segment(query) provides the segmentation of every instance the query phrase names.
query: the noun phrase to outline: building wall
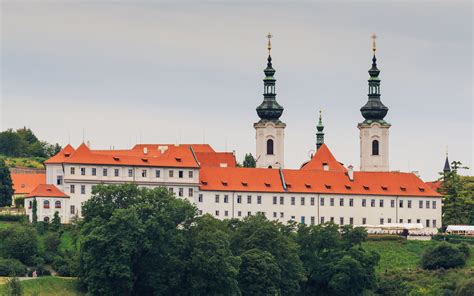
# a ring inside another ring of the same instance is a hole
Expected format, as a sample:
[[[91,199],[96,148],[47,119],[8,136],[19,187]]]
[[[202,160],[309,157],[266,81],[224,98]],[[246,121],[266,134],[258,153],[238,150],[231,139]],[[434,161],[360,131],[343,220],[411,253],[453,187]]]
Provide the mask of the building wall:
[[[257,161],[256,166],[259,168],[267,168],[271,166],[273,168],[284,168],[284,130],[286,126],[284,123],[276,124],[272,122],[268,122],[262,123],[259,122],[254,125],[256,132],[256,157]],[[273,155],[267,154],[267,139],[272,139],[274,143],[274,151]]]
[[[40,197],[37,197],[37,221],[44,221],[47,216],[50,222],[53,218],[56,211],[58,213],[62,223],[66,223],[70,222],[70,218],[72,218],[70,211],[69,198]],[[26,213],[29,217],[30,221],[32,221],[32,208],[33,198],[25,198],[25,207]],[[49,200],[49,208],[45,207],[44,202]],[[60,208],[56,208],[56,202],[60,202]]]
[[[390,125],[385,125],[383,126],[376,122],[369,125],[363,123],[358,126],[360,130],[360,171],[389,171],[389,131]],[[375,139],[379,141],[379,155],[372,155],[372,143]]]

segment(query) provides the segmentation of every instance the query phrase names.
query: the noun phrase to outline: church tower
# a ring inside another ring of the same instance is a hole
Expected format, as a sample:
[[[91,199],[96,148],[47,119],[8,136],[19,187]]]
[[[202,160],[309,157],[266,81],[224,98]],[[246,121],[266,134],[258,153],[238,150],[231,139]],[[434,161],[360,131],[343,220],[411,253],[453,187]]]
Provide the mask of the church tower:
[[[320,110],[319,113],[319,121],[316,127],[317,130],[316,135],[316,150],[320,150],[319,149],[324,143],[324,134],[323,129],[324,131],[324,126],[322,122],[322,110]]]
[[[283,107],[276,101],[275,84],[276,80],[274,76],[275,71],[272,66],[271,49],[271,40],[272,36],[269,32],[267,36],[268,40],[268,53],[267,66],[264,70],[265,76],[263,80],[264,84],[264,100],[256,109],[258,115],[260,120],[253,125],[256,131],[256,167],[261,168],[284,168],[284,132],[286,124],[279,120],[283,112]]]
[[[373,40],[372,49],[373,51],[372,66],[368,72],[370,76],[368,83],[369,87],[368,94],[368,101],[360,110],[365,120],[357,125],[360,131],[360,171],[389,171],[389,129],[392,125],[384,120],[389,109],[380,101],[380,82],[379,75],[380,71],[377,67],[377,62],[375,54],[376,50],[376,35],[371,36]]]

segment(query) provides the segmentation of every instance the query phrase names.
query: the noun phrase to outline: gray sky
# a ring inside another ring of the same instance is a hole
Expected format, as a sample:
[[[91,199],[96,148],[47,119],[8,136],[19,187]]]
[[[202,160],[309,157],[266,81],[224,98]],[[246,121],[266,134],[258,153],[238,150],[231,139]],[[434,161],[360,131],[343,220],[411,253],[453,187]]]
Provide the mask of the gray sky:
[[[472,168],[473,148],[472,1],[452,1],[440,2],[418,1],[329,2],[275,3],[235,2],[231,4],[192,1],[174,5],[170,2],[62,1],[51,2],[1,1],[1,100],[0,129],[30,127],[40,138],[65,145],[69,140],[75,146],[82,142],[83,132],[94,148],[126,148],[138,142],[147,143],[209,143],[217,150],[236,150],[239,161],[247,151],[255,154],[255,137],[253,125],[258,119],[254,108],[262,101],[264,69],[266,61],[266,33],[273,33],[273,59],[277,82],[277,100],[286,108],[281,119],[286,123],[286,167],[295,168],[308,158],[308,152],[315,147],[315,127],[318,110],[322,107],[327,143],[337,159],[347,165],[359,165],[359,139],[357,125],[362,119],[359,109],[367,101],[367,82],[371,56],[370,35],[375,31],[379,36],[377,53],[382,82],[382,100],[390,109],[386,120],[392,123],[390,139],[390,169],[406,171],[418,170],[425,180],[435,179],[442,168],[447,144],[451,160],[459,160]]]

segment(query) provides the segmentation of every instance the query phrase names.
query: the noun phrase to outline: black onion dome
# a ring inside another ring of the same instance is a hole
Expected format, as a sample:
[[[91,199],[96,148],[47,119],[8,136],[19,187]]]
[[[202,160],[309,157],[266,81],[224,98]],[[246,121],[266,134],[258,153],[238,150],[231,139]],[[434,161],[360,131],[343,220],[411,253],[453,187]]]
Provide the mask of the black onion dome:
[[[387,115],[389,108],[382,103],[380,99],[381,96],[380,91],[380,80],[378,76],[380,71],[377,67],[375,54],[372,60],[372,67],[368,70],[370,77],[368,81],[369,85],[369,89],[368,100],[366,104],[360,109],[363,117],[368,121],[383,121],[384,117]]]
[[[263,120],[267,120],[274,121],[278,120],[281,116],[284,109],[276,100],[275,86],[276,80],[273,76],[276,71],[272,66],[272,59],[269,54],[267,61],[267,66],[264,70],[265,75],[264,82],[264,100],[256,109],[258,116]]]

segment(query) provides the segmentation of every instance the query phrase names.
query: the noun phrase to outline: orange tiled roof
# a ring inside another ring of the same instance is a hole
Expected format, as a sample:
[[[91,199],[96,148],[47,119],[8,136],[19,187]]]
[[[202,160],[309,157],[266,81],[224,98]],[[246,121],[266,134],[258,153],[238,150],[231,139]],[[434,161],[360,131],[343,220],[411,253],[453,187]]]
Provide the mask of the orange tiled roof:
[[[311,160],[306,163],[302,165],[301,170],[323,170],[325,165],[327,165],[329,171],[336,171],[343,172],[348,171],[342,164],[338,162],[330,151],[326,144],[322,144],[322,145],[317,151],[311,159]]]
[[[231,168],[202,167],[200,171],[200,190],[209,191],[230,191],[253,192],[285,192],[363,195],[420,196],[429,196],[436,197],[440,195],[427,186],[424,182],[415,175],[411,173],[389,172],[354,172],[354,177],[351,182],[346,172],[315,170],[281,170],[285,183],[285,188],[280,175],[280,171],[275,169]]]
[[[442,181],[441,180],[437,180],[437,181],[426,182],[427,186],[429,186],[432,190],[437,191],[438,191],[438,190],[441,186],[442,185]]]
[[[64,193],[55,186],[54,185],[46,184],[40,184],[26,197],[59,197],[68,198],[69,196]]]
[[[56,155],[46,161],[45,164],[62,163],[87,164],[118,165],[149,166],[180,167],[186,167],[197,168],[198,164],[194,157],[189,144],[183,145],[151,145],[143,144],[137,145],[130,150],[91,150],[83,143],[75,150],[69,145],[67,146]],[[213,149],[208,145],[197,145],[198,150],[207,151]]]
[[[11,176],[13,184],[14,193],[17,194],[29,194],[34,188],[40,184],[45,183],[46,183],[46,174],[42,173],[26,173],[24,174],[11,174]]]
[[[221,164],[225,164],[228,167],[236,167],[236,160],[234,154],[229,152],[195,152],[197,160],[198,158],[199,164],[203,167],[221,167]]]

